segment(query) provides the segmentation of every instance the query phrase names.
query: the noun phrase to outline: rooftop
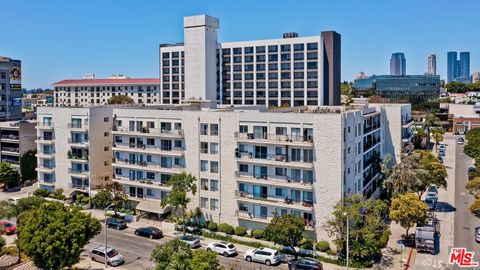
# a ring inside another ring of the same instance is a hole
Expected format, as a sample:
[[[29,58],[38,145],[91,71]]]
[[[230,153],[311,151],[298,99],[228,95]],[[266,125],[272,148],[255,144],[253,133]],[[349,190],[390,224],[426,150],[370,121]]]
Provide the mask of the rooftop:
[[[108,78],[106,79],[69,79],[60,81],[53,84],[53,86],[93,86],[106,85],[110,86],[112,85],[116,86],[121,85],[151,85],[160,83],[159,78],[120,78],[122,79],[116,78]]]

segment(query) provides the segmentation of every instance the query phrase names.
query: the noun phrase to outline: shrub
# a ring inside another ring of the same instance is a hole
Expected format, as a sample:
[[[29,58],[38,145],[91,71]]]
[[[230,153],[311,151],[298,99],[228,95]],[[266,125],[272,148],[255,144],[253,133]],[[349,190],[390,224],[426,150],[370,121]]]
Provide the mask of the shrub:
[[[5,246],[6,242],[4,238],[0,236],[0,250]]]
[[[377,246],[380,248],[385,248],[387,246],[390,234],[392,233],[387,229],[382,234],[379,240],[378,241]]]
[[[234,234],[234,230],[233,226],[232,226],[229,224],[225,223],[221,223],[218,227],[218,229],[219,231],[230,235]]]
[[[50,192],[49,197],[54,199],[61,200],[65,200],[66,198],[63,194],[63,189],[59,188],[61,189],[55,189],[51,194]]]
[[[43,197],[44,197],[44,198],[49,196],[50,195],[50,191],[46,190],[47,189],[43,189],[39,188],[41,189],[36,189],[33,193],[34,196]]]
[[[218,227],[217,223],[210,221],[207,226],[208,230],[213,231],[217,231]]]
[[[312,239],[303,238],[300,242],[299,245],[300,248],[304,249],[313,250],[314,244]]]
[[[251,236],[256,239],[259,239],[263,237],[264,235],[264,231],[260,229],[256,229],[251,231]]]
[[[325,251],[327,252],[326,253],[329,255],[333,256],[338,255],[336,254],[338,253],[333,250],[329,249]]]
[[[316,244],[316,250],[322,252],[328,252],[330,249],[329,243],[326,241],[321,241]]]
[[[235,235],[240,236],[245,236],[247,231],[247,228],[243,226],[237,226],[235,229]]]

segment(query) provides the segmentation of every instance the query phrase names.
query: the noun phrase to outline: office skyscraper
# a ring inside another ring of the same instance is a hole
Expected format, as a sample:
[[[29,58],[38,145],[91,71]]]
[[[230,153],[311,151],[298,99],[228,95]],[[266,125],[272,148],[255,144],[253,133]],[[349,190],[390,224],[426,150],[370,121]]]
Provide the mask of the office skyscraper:
[[[406,61],[405,57],[403,53],[393,53],[390,60],[390,75],[406,75]]]
[[[428,56],[428,74],[431,75],[436,75],[436,55],[434,54],[432,54]]]
[[[447,52],[447,83],[453,81],[457,81],[469,83],[470,81],[470,52],[460,52],[460,60],[457,59],[457,52]]]

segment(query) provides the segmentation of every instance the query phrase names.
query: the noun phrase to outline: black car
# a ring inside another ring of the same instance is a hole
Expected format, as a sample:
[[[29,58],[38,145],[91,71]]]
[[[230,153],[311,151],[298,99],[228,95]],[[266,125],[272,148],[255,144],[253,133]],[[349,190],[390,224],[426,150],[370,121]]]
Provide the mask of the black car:
[[[116,228],[118,230],[122,229],[126,229],[127,227],[127,225],[125,221],[115,218],[107,218],[106,221],[107,227],[110,228]]]
[[[292,270],[300,269],[311,270],[322,270],[323,268],[321,262],[315,259],[311,258],[298,258],[300,259],[293,260],[289,262],[289,269]]]
[[[145,237],[152,239],[158,239],[162,237],[163,237],[163,232],[159,229],[155,227],[143,227],[135,230],[135,235]]]

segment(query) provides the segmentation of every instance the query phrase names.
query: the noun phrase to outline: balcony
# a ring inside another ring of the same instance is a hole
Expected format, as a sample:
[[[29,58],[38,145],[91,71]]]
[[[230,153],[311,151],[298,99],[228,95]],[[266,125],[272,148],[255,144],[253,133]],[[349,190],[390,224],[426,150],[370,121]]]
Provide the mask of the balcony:
[[[266,175],[257,176],[241,174],[241,173],[235,170],[235,175],[238,181],[255,184],[259,184],[259,183],[267,185],[279,186],[296,188],[309,190],[313,190],[313,180],[299,179],[294,179],[288,176]]]
[[[245,211],[235,210],[235,215],[237,218],[245,220],[249,220],[257,222],[265,223],[267,224],[271,222],[272,218],[272,217],[265,216],[251,213],[247,211]]]
[[[363,133],[365,134],[377,129],[381,127],[380,122],[375,122],[370,125],[365,125],[364,127],[364,131]]]
[[[172,189],[165,183],[159,182],[152,179],[143,178],[141,179],[132,179],[125,177],[120,176],[116,176],[113,180],[123,185],[127,185],[140,187],[149,188],[156,188],[167,191]]]
[[[236,151],[235,155],[236,159],[240,161],[249,163],[271,165],[296,167],[307,168],[313,168],[313,158],[306,157],[302,158],[294,157],[286,155],[272,155],[260,153],[256,153],[254,154],[250,152],[244,152]]]
[[[402,135],[402,142],[406,143],[410,142],[412,137],[413,137],[414,133],[411,131],[409,131],[403,134]]]
[[[49,152],[44,151],[40,151],[38,152],[37,152],[36,156],[39,158],[45,158],[49,159],[54,158],[55,154],[55,152],[53,151],[47,151]]]
[[[77,183],[70,183],[69,182],[68,187],[76,190],[84,191],[88,191],[89,189],[89,185]]]
[[[112,134],[116,134],[137,135],[145,135],[162,137],[171,138],[183,138],[184,132],[183,134],[183,129],[170,129],[172,130],[165,129],[161,129],[142,127],[132,128],[114,125],[113,127]]]
[[[69,130],[81,132],[85,132],[88,131],[88,124],[82,124],[72,123],[68,123],[67,125],[67,129]]]
[[[176,148],[172,147],[168,148],[151,145],[139,144],[119,143],[117,142],[113,144],[113,149],[118,151],[133,152],[137,153],[154,154],[159,154],[173,156],[183,156],[185,151],[181,148]]]
[[[260,134],[250,133],[243,133],[235,132],[234,136],[236,140],[244,142],[255,142],[268,144],[272,144],[279,145],[277,144],[286,145],[306,145],[310,146],[313,145],[313,136],[311,135],[306,136],[300,135],[284,135],[268,134],[264,133]]]
[[[52,137],[45,137],[39,136],[35,142],[37,143],[44,144],[54,144],[54,139],[56,138]]]
[[[54,186],[55,185],[55,181],[54,180],[40,179],[39,183],[42,185]]]
[[[2,134],[1,136],[1,140],[3,141],[10,142],[8,141],[13,141],[18,142],[19,138],[19,135],[9,134]]]
[[[19,148],[17,147],[2,147],[1,150],[1,152],[9,154],[19,155],[20,154],[19,152]]]
[[[410,117],[404,121],[402,121],[402,128],[408,128],[412,125],[413,121],[413,119],[414,118]]]
[[[180,173],[184,171],[184,166],[177,165],[171,164],[171,166],[170,166],[166,164],[157,163],[142,161],[134,161],[126,159],[122,160],[116,159],[114,159],[114,163],[112,165],[115,167],[120,167],[125,168],[145,170],[147,171],[162,172],[175,174],[176,173]]]
[[[88,154],[84,153],[85,154],[74,154],[70,151],[68,151],[67,154],[67,158],[73,161],[87,163],[89,159]]]
[[[313,202],[309,200],[302,201],[298,199],[293,199],[289,196],[283,197],[272,197],[267,195],[269,194],[264,194],[254,195],[248,192],[243,192],[235,189],[234,193],[234,197],[238,200],[254,203],[258,203],[263,205],[267,205],[275,207],[282,207],[300,210],[307,211],[313,211]]]
[[[42,164],[38,164],[36,170],[41,172],[48,173],[54,173],[55,171],[55,167],[50,165],[51,166],[47,166]]]
[[[368,140],[364,141],[363,146],[363,151],[364,153],[367,152],[379,143],[380,143],[381,139],[379,138],[373,137],[373,139]]]
[[[89,145],[89,141],[87,140],[75,140],[71,138],[68,139],[68,144],[69,144],[79,147],[88,147]]]
[[[38,128],[36,129],[47,130],[53,130],[54,128],[54,124],[52,122],[48,122],[42,123],[44,122],[38,122],[36,126]]]
[[[68,170],[69,174],[71,174],[78,177],[84,178],[88,178],[89,176],[89,171],[85,170],[78,170],[70,168]]]

